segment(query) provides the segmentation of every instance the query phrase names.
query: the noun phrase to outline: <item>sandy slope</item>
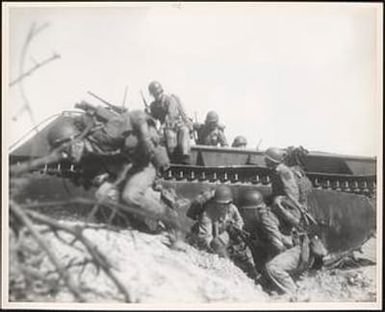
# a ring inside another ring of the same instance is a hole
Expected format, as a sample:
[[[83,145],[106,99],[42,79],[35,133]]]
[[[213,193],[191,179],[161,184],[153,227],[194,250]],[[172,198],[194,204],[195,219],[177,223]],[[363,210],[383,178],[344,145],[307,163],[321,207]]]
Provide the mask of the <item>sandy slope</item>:
[[[172,250],[167,245],[168,240],[165,235],[152,235],[139,232],[126,230],[118,232],[101,229],[87,229],[85,233],[108,258],[114,267],[114,271],[127,288],[133,302],[144,303],[204,303],[208,302],[239,303],[288,301],[286,296],[269,296],[240,270],[229,261],[193,248],[186,244],[182,244],[183,250]],[[299,288],[298,301],[375,301],[375,285],[376,265],[350,270],[321,271],[306,275],[298,282]],[[109,278],[101,271],[98,275],[94,265],[87,265],[83,274],[78,266],[70,270],[77,284],[87,289],[86,296],[88,302],[122,302],[122,296]],[[20,283],[31,290],[27,296],[17,300],[73,302],[73,295],[60,283],[54,292],[33,278]],[[52,249],[64,263],[86,259],[89,255],[81,249],[77,250],[66,245],[50,233],[46,237]],[[42,272],[46,272],[52,269],[52,265],[29,238],[24,240],[24,250],[29,249],[30,266]],[[17,262],[11,250],[11,280],[15,281],[18,274]],[[373,253],[373,240],[366,245],[366,253]],[[63,239],[70,239],[63,235]],[[51,275],[53,280],[56,274]]]

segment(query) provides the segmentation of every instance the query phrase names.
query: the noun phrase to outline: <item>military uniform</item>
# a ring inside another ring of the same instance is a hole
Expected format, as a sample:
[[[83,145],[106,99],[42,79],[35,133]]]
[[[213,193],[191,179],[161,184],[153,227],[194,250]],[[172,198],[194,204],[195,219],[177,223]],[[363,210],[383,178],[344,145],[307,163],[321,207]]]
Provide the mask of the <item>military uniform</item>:
[[[260,239],[265,243],[267,251],[267,259],[270,259],[276,255],[280,253],[293,246],[291,236],[285,235],[281,232],[280,227],[279,221],[277,217],[266,204],[261,204],[257,209],[258,220],[257,224],[258,232]]]
[[[121,197],[126,204],[133,206],[139,206],[149,211],[164,213],[164,207],[152,196],[148,196],[148,191],[152,188],[156,175],[157,170],[161,170],[169,167],[169,160],[163,147],[161,147],[154,127],[150,126],[148,117],[143,111],[130,111],[114,117],[109,120],[103,125],[96,124],[83,140],[75,141],[68,152],[71,159],[81,164],[89,178],[107,174],[107,179],[103,180],[95,195],[99,199],[108,198],[114,200],[119,199],[120,189],[113,183],[122,171],[122,167],[131,164],[131,168],[128,172],[125,185],[122,190]],[[94,122],[90,116],[85,115],[75,120],[75,125],[82,131]]]
[[[198,221],[192,227],[190,238],[190,242],[198,247],[218,254],[223,257],[228,257],[252,279],[256,279],[258,276],[255,266],[252,253],[249,247],[234,234],[231,230],[230,224],[238,229],[242,229],[244,225],[243,220],[236,206],[232,204],[228,204],[227,208],[219,208],[213,197],[214,195],[213,191],[206,191],[201,194],[194,203],[196,206],[188,212],[188,216]]]
[[[263,196],[261,192],[255,189],[250,189],[240,194],[240,212],[246,223],[244,229],[250,233],[250,244],[253,254],[254,261],[257,266],[257,269],[262,273],[266,262],[270,260],[278,254],[284,251],[288,248],[292,247],[292,241],[290,236],[283,235],[280,230],[280,224],[278,219],[268,206],[265,204]]]
[[[197,132],[197,136],[198,138],[196,143],[201,145],[218,146],[227,147],[228,143],[226,137],[224,133],[224,126],[220,125],[213,127],[209,125],[196,123],[195,125],[194,123],[194,128]]]
[[[281,252],[266,264],[266,271],[271,280],[277,288],[284,292],[293,294],[296,290],[296,286],[293,280],[293,276],[301,273],[308,269],[316,256],[321,256],[327,253],[327,252],[321,241],[315,236],[310,243],[306,232],[306,226],[307,220],[300,209],[306,212],[308,196],[311,190],[311,183],[306,177],[304,172],[299,167],[288,167],[283,162],[284,157],[280,150],[275,148],[269,148],[265,154],[268,167],[273,167],[274,173],[272,177],[272,195],[274,199],[272,207],[273,211],[278,217],[280,225],[279,227],[281,232],[286,235],[293,234],[293,231],[301,233],[302,241],[295,237],[292,240],[294,247]]]
[[[177,97],[173,95],[162,94],[161,96],[150,104],[150,113],[153,118],[159,120],[163,128],[167,149],[170,156],[171,157],[179,162],[188,161],[190,153],[190,132],[192,128]]]
[[[313,266],[317,261],[322,264],[322,257],[327,256],[327,251],[321,241],[316,237],[312,238],[310,242],[306,234],[303,238],[301,243],[279,254],[266,264],[266,271],[271,280],[278,290],[282,292],[291,294],[292,296],[297,291],[297,286],[292,277],[298,276]]]
[[[227,228],[232,221],[236,227],[243,229],[243,221],[241,216],[238,211],[237,207],[232,204],[229,205],[226,212],[221,211],[217,208],[217,204],[211,201],[206,205],[205,209],[198,222],[197,233],[196,232],[197,238],[201,243],[201,245],[209,249],[211,246],[214,239],[219,240],[224,247],[228,247],[230,243],[230,237]]]
[[[274,199],[272,208],[274,213],[277,215],[280,220],[282,229],[285,234],[289,234],[292,228],[300,225],[302,216],[300,211],[297,205],[303,205],[303,202],[299,202],[300,198],[300,190],[296,179],[295,174],[291,168],[281,163],[275,169],[275,173],[272,177],[272,195]]]

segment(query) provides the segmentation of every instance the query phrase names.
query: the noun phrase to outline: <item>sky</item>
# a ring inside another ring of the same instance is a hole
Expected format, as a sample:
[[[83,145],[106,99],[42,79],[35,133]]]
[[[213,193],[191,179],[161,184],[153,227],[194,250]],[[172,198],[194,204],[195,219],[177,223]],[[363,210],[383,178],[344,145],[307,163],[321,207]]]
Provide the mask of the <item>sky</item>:
[[[25,64],[25,71],[56,52],[61,57],[40,68],[24,80],[23,87],[30,103],[35,121],[39,122],[56,113],[73,109],[75,103],[85,100],[95,105],[101,103],[87,94],[89,90],[116,105],[121,105],[127,87],[126,105],[131,109],[144,109],[140,91],[151,101],[146,87],[153,80],[160,81],[166,92],[177,94],[191,117],[203,121],[208,111],[215,110],[219,115],[230,144],[236,135],[245,135],[251,148],[259,147],[262,151],[271,146],[287,147],[301,145],[309,150],[368,156],[379,156],[381,150],[382,132],[382,115],[380,59],[382,44],[380,5],[318,3],[276,4],[252,3],[187,3],[119,4],[112,5],[85,3],[71,6],[60,3],[39,5],[14,3],[8,5],[3,30],[7,46],[5,74],[9,82],[18,77],[21,51],[32,23],[39,25],[50,24],[31,41]],[[34,126],[27,111],[19,112],[24,103],[18,86],[5,86],[7,95],[3,104],[6,117],[6,136],[8,147]]]

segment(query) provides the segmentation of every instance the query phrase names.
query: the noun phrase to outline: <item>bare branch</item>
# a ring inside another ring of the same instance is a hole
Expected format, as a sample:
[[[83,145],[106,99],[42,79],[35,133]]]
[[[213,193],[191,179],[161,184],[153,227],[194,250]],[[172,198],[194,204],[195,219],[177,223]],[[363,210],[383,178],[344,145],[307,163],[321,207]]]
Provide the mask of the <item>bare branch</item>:
[[[134,214],[138,216],[143,217],[149,218],[162,221],[174,228],[184,231],[187,230],[181,226],[176,217],[166,216],[152,212],[147,211],[138,207],[133,207],[121,204],[116,202],[110,201],[106,201],[101,203],[100,203],[107,207],[113,207],[117,209],[122,212],[126,212]],[[63,206],[76,204],[80,204],[92,206],[98,203],[95,200],[78,197],[63,201],[55,201],[25,204],[20,205],[21,207],[26,208],[34,208],[52,206],[63,205]]]
[[[36,64],[31,68],[27,71],[21,74],[21,76],[20,76],[11,82],[9,84],[10,87],[14,86],[25,78],[29,76],[38,69],[51,62],[52,61],[60,58],[60,55],[55,53],[50,57],[40,62],[36,62]]]
[[[81,302],[85,302],[86,301],[76,286],[71,276],[65,269],[61,264],[57,257],[51,250],[44,239],[41,235],[36,229],[32,222],[25,212],[13,201],[11,199],[10,206],[11,212],[15,214],[15,215],[28,229],[38,244],[46,253],[50,260],[55,266],[57,268],[60,275],[63,279],[68,288],[72,293],[76,299]]]
[[[33,23],[30,29],[22,49],[20,57],[19,66],[19,77],[23,76],[25,72],[24,68],[28,50],[30,44],[35,36],[39,34],[42,30],[46,29],[49,25],[48,23],[43,24],[36,28],[36,23]],[[36,124],[33,112],[31,106],[27,97],[25,93],[23,84],[19,82],[19,87],[20,93],[24,102],[24,104],[20,110],[13,119],[16,120],[17,116],[25,110],[27,111],[34,126]]]
[[[42,223],[51,227],[57,230],[61,230],[70,234],[76,237],[86,248],[90,254],[97,265],[99,265],[110,279],[114,282],[118,289],[124,296],[126,302],[131,302],[130,296],[126,288],[119,279],[116,275],[111,269],[113,267],[112,265],[104,254],[100,252],[95,244],[85,236],[82,233],[83,229],[79,226],[71,226],[63,224],[53,219],[33,211],[27,211],[28,215],[37,222]]]

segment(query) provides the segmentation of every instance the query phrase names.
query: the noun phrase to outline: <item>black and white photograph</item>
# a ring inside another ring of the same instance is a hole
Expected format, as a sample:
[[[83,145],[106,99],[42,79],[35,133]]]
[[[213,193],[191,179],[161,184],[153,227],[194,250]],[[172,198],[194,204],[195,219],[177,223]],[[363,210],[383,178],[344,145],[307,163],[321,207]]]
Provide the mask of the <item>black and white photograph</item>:
[[[11,309],[42,308],[46,309],[189,310],[203,309],[252,310],[382,309],[382,233],[383,33],[383,3],[376,2],[5,2],[2,6],[2,275],[1,307]]]

